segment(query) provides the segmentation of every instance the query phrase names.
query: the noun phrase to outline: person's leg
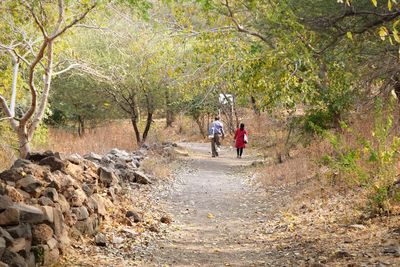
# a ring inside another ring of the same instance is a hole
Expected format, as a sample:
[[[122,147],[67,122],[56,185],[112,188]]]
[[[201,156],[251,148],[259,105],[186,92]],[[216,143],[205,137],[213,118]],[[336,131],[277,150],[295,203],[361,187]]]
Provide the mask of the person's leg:
[[[240,153],[240,148],[237,148],[237,156],[239,159]]]
[[[215,138],[212,138],[211,141],[211,147],[212,153],[212,157],[215,157],[216,155],[216,149]]]
[[[243,148],[240,148],[239,155],[239,157],[242,157],[243,152]]]
[[[219,147],[221,145],[220,140],[220,136],[219,134],[215,134],[214,137],[214,142],[215,156],[219,156],[219,154],[217,150],[217,146]]]

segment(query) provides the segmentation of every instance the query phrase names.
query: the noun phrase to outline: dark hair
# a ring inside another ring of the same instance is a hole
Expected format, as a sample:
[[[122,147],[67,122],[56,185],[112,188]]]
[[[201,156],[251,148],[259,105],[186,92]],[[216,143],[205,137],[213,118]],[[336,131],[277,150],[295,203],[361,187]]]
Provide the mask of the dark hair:
[[[215,116],[215,120],[219,120],[221,118],[219,116]]]
[[[244,123],[241,123],[240,125],[240,129],[243,130],[245,126]]]

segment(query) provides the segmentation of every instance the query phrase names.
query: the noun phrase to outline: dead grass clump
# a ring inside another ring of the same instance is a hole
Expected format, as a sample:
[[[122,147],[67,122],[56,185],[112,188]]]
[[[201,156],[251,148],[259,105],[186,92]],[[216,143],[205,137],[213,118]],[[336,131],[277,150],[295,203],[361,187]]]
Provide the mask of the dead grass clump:
[[[76,134],[66,130],[57,128],[49,128],[49,137],[47,145],[36,148],[40,150],[51,150],[69,154],[74,153],[85,154],[91,152],[102,154],[107,152],[114,148],[125,149],[123,150],[131,151],[137,148],[136,141],[134,137],[133,129],[128,120],[124,121],[116,121],[108,123],[89,130],[81,137]]]
[[[171,169],[169,166],[169,159],[161,156],[160,155],[156,155],[154,154],[153,156],[148,158],[143,161],[141,167],[145,173],[149,174],[159,179],[166,180],[170,177],[171,177]]]

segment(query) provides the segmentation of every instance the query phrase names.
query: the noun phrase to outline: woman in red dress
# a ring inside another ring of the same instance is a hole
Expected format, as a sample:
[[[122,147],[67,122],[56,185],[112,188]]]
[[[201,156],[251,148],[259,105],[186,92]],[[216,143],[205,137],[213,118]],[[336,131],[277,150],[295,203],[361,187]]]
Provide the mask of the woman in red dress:
[[[237,158],[241,158],[243,153],[243,149],[245,148],[247,142],[248,134],[247,130],[245,130],[245,125],[242,123],[241,123],[239,128],[236,130],[234,138],[235,142],[235,146],[237,150]]]

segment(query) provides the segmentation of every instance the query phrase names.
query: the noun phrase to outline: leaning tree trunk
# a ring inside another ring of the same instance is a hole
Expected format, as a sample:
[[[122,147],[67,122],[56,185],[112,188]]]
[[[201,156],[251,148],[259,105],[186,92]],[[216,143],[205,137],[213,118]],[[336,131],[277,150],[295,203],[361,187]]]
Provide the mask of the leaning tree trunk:
[[[171,98],[170,93],[168,88],[166,88],[165,91],[165,109],[166,115],[165,113],[166,119],[166,127],[172,127],[172,125],[174,121],[174,115],[173,111],[171,107]]]
[[[147,114],[147,116],[145,128],[143,132],[142,140],[141,144],[144,144],[146,142],[151,125],[152,122],[153,112],[149,111]]]
[[[30,139],[27,128],[25,124],[24,124],[18,126],[17,134],[19,143],[19,153],[21,158],[27,158],[30,152]]]
[[[136,115],[132,115],[131,117],[131,121],[134,131],[137,144],[140,146],[142,141],[141,139],[140,132],[138,126],[138,119]]]

